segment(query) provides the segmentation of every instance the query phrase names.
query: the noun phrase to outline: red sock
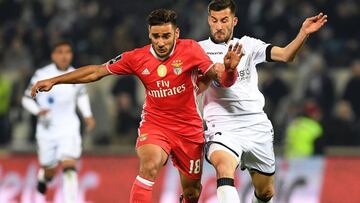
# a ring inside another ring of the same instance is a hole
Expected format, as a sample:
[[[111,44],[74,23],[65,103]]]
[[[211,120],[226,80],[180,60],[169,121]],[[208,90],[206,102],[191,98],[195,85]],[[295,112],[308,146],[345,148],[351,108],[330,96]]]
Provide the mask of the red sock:
[[[152,187],[154,183],[155,182],[150,181],[140,177],[141,176],[137,176],[133,184],[132,189],[130,195],[130,203],[151,203],[152,201]]]

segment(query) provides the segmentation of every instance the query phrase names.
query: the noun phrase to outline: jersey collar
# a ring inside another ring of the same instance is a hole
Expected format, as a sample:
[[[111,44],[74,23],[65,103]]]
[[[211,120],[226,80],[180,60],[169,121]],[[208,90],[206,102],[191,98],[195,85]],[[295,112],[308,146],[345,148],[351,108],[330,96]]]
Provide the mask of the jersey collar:
[[[223,43],[217,43],[210,37],[209,36],[209,41],[210,41],[215,44],[220,45],[228,46],[228,45],[233,43],[231,42],[233,42],[235,38],[234,37],[228,42],[230,43],[221,42]]]
[[[173,47],[173,48],[170,54],[168,55],[170,56],[164,57],[160,57],[156,54],[154,49],[153,48],[151,44],[150,45],[150,51],[154,57],[161,61],[163,61],[167,59],[172,56],[172,55],[174,52],[177,42],[176,40]]]

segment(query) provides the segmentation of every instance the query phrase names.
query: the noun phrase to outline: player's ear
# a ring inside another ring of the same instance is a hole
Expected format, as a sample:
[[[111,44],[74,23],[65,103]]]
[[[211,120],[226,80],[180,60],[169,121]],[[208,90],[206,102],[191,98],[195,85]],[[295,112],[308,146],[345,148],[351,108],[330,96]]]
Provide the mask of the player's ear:
[[[177,27],[175,30],[175,38],[178,39],[180,34],[180,29]]]
[[[149,24],[148,29],[148,36],[150,40],[151,38],[151,26]]]
[[[236,26],[238,22],[238,18],[236,17],[234,17],[233,20],[233,25]]]

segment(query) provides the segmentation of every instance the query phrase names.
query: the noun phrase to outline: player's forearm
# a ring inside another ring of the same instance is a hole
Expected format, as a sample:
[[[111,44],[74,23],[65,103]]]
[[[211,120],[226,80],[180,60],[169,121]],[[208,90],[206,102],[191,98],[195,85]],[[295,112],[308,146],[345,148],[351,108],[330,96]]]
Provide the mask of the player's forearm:
[[[32,114],[34,115],[38,115],[40,111],[40,108],[33,98],[27,97],[29,96],[23,96],[22,101],[22,106],[28,111]]]
[[[224,64],[216,63],[215,63],[211,69],[207,72],[206,76],[218,82],[221,86],[225,87],[229,87],[233,85],[236,81],[238,76],[237,69],[238,68],[233,69],[227,68],[225,68]]]
[[[202,76],[200,76],[197,81],[198,90],[197,93],[198,95],[205,91],[209,86],[212,80],[208,77],[204,75]]]
[[[87,83],[96,81],[100,79],[104,76],[108,74],[104,72],[104,66],[102,65],[88,65],[90,66],[85,66],[78,69],[74,71],[49,79],[55,84],[70,84]]]
[[[272,60],[285,62],[289,62],[293,61],[296,55],[301,48],[302,46],[305,42],[309,35],[304,32],[305,31],[300,30],[298,34],[293,41],[290,42],[287,46],[283,48],[277,47],[273,47],[273,49],[271,51],[271,56]]]
[[[236,82],[238,75],[236,68],[235,70],[230,70],[226,69],[222,75],[220,81],[221,85],[225,87],[229,87],[233,85]]]

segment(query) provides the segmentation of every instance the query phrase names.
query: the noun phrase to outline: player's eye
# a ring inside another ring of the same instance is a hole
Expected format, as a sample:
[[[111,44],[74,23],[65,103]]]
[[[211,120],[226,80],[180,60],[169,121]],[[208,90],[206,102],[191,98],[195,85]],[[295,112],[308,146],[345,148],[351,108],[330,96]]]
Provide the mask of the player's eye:
[[[229,21],[228,18],[224,18],[226,19],[222,19],[221,22],[223,23],[227,23]]]

